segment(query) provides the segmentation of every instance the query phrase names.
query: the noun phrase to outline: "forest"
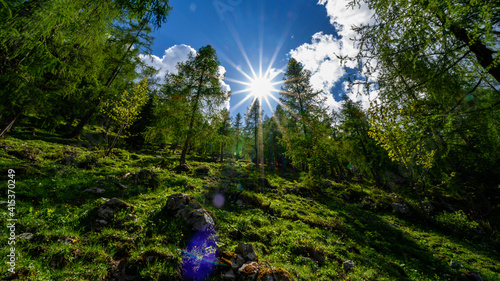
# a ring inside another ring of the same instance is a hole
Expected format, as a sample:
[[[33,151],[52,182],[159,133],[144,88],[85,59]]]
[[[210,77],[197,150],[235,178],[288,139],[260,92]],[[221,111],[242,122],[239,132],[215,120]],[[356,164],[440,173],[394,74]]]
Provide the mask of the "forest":
[[[372,24],[355,26],[357,55],[341,57],[339,68],[349,69],[348,91],[361,95],[378,94],[367,109],[344,93],[339,109],[327,107],[323,94],[312,87],[310,70],[293,57],[288,58],[278,94],[278,103],[272,112],[264,110],[265,99],[255,94],[245,113],[232,114],[226,103],[232,94],[220,84],[224,78],[217,50],[207,43],[161,79],[156,78],[159,71],[139,58],[139,54],[151,52],[154,41],[152,34],[176,11],[167,0],[71,0],[0,0],[0,163],[3,185],[0,201],[3,228],[0,238],[2,280],[496,280],[500,280],[500,6],[497,1],[381,0],[351,1],[348,7],[354,10],[362,1],[374,11]]]

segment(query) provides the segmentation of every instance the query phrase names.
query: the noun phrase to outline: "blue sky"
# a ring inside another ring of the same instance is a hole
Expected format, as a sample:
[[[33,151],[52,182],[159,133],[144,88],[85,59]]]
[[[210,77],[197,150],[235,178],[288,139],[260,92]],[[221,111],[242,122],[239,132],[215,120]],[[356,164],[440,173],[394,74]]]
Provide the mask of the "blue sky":
[[[366,9],[355,11],[345,9],[346,2],[339,0],[331,1],[281,0],[266,1],[262,0],[170,0],[173,9],[166,23],[151,35],[156,38],[152,47],[153,59],[150,63],[158,68],[173,71],[175,64],[179,61],[185,60],[189,52],[209,44],[215,48],[220,61],[226,72],[225,82],[234,94],[229,103],[232,116],[239,112],[244,114],[251,102],[251,98],[236,108],[234,107],[249,93],[237,93],[247,87],[234,81],[249,82],[241,72],[253,76],[250,65],[258,75],[260,62],[262,62],[263,73],[270,65],[275,71],[285,68],[288,59],[292,56],[304,64],[305,68],[313,73],[312,83],[318,90],[322,90],[329,99],[328,104],[332,107],[338,107],[338,102],[343,91],[346,72],[342,70],[336,54],[351,54],[353,49],[346,44],[350,34],[345,26],[366,22],[370,19]],[[262,106],[266,114],[271,115],[271,111],[266,103]],[[273,81],[281,81],[282,75],[278,75]],[[277,105],[273,99],[269,99],[273,108]]]

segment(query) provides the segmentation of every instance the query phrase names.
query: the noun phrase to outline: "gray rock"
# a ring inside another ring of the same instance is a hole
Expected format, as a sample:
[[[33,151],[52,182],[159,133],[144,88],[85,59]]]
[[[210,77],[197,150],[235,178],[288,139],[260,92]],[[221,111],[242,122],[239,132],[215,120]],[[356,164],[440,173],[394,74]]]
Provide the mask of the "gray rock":
[[[167,200],[166,208],[169,210],[174,211],[185,208],[185,205],[187,205],[189,201],[189,195],[180,193],[176,193],[169,196]]]
[[[236,276],[231,268],[230,270],[223,274],[223,280],[236,280]]]
[[[484,279],[478,274],[474,272],[469,272],[469,275],[468,276],[470,280],[477,281],[484,281]]]
[[[103,225],[107,225],[109,223],[105,220],[100,219],[96,220],[96,223],[99,224]]]
[[[115,197],[105,203],[104,205],[106,205],[114,209],[120,209],[125,208],[131,206],[126,203],[120,200]]]
[[[27,240],[31,240],[33,238],[33,234],[29,233],[23,233],[19,235],[18,238],[21,238]]]
[[[212,229],[214,229],[215,225],[215,223],[212,218],[209,214],[205,209],[198,209],[196,210],[191,212],[188,218],[187,219],[187,224],[191,226],[193,230],[198,231],[206,231]]]
[[[408,207],[405,203],[392,203],[392,206],[395,212],[401,214],[406,214],[410,213],[410,211]]]
[[[195,231],[207,231],[215,228],[215,223],[213,219],[207,211],[197,202],[189,195],[180,193],[176,193],[169,196],[165,209],[169,212],[175,214],[175,217],[182,217],[186,219],[186,223]]]
[[[243,258],[244,257],[238,254],[236,258],[237,259],[233,259],[232,257],[231,261],[233,265],[233,268],[237,270],[238,269],[245,263],[245,259]]]
[[[132,206],[116,198],[112,198],[100,206],[97,210],[97,217],[95,222],[96,224],[96,230],[98,231],[102,230],[103,226],[107,225],[109,220],[113,219],[115,213],[123,209],[128,208],[133,208]]]
[[[255,252],[255,250],[252,244],[240,242],[238,245],[236,252],[241,254],[246,261],[253,261],[257,260],[257,256]]]
[[[97,212],[97,216],[105,220],[109,220],[113,218],[114,216],[114,211],[111,207],[103,205],[103,206],[100,207]]]
[[[58,240],[58,241],[62,241],[65,244],[72,244],[76,243],[77,240],[73,237],[63,237],[62,240]]]
[[[138,219],[138,218],[131,214],[128,214],[125,218],[124,220],[127,221],[137,221]]]
[[[342,265],[342,268],[346,271],[348,271],[353,268],[355,267],[355,265],[353,261],[351,260],[347,260],[349,261],[345,261]]]
[[[82,191],[86,193],[101,194],[105,192],[105,189],[94,187],[89,188]]]

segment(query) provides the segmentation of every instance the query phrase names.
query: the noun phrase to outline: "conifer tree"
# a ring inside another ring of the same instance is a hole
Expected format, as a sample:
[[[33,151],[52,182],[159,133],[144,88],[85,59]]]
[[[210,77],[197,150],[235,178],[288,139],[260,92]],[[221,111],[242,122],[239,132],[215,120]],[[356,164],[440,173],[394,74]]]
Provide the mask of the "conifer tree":
[[[158,118],[155,125],[149,131],[149,139],[164,133],[172,135],[179,140],[182,140],[182,150],[180,158],[179,166],[184,167],[187,165],[186,158],[187,153],[192,141],[208,124],[205,120],[218,113],[226,100],[230,97],[230,93],[223,90],[220,84],[219,62],[217,58],[216,51],[209,44],[199,49],[196,55],[190,54],[188,60],[177,65],[178,74],[170,73],[166,75],[166,81],[160,92],[163,97],[160,101],[157,107],[157,114]]]

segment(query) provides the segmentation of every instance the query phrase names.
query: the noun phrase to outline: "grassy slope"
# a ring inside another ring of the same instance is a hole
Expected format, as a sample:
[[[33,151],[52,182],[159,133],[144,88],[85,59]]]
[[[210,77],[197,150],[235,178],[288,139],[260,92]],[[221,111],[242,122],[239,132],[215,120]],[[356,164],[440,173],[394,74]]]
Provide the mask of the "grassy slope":
[[[170,194],[180,192],[191,194],[215,215],[221,247],[233,251],[239,241],[253,242],[261,260],[275,267],[283,267],[299,280],[456,280],[466,280],[467,272],[476,272],[488,280],[500,280],[500,258],[494,248],[500,244],[498,235],[484,222],[477,223],[469,220],[465,214],[456,213],[434,212],[426,222],[416,214],[416,203],[404,194],[390,194],[374,187],[357,184],[346,185],[328,181],[312,182],[299,175],[266,173],[268,184],[252,180],[260,176],[249,169],[246,162],[231,161],[221,164],[190,161],[192,168],[207,164],[210,168],[209,175],[175,174],[167,169],[174,167],[177,156],[162,155],[158,157],[159,152],[143,153],[117,150],[114,156],[99,159],[99,151],[87,149],[84,142],[74,143],[40,132],[35,136],[21,135],[0,140],[0,169],[6,182],[7,169],[16,169],[16,215],[18,219],[16,234],[33,233],[31,240],[16,238],[16,249],[19,258],[15,278],[29,280],[107,280],[128,260],[125,273],[155,280],[177,280],[182,253],[179,249],[186,247],[191,234],[182,221],[164,216],[161,210]],[[133,214],[138,221],[127,221],[128,212],[118,213],[112,224],[99,233],[92,231],[92,220],[95,215],[95,208],[104,202],[103,198],[116,197],[134,206]],[[120,180],[114,178],[129,172],[134,173],[143,169],[154,170],[160,183],[158,188],[148,188],[147,181],[135,186],[131,178]],[[409,215],[397,215],[392,211],[391,202],[400,202],[404,200],[414,211]],[[222,208],[215,208],[211,202],[215,193],[224,193],[226,201]],[[0,255],[5,258],[8,253],[5,226],[0,241]],[[91,187],[105,188],[106,192],[100,196],[81,192]],[[342,270],[342,261],[353,260],[356,266],[349,273]],[[6,264],[2,261],[0,278],[8,277]],[[1,219],[7,218],[7,205],[2,202]],[[458,263],[458,269],[450,268],[450,259]],[[117,182],[131,187],[124,190],[116,186]],[[236,190],[239,183],[244,189],[243,193]],[[349,195],[349,200],[341,198],[344,193]],[[479,228],[486,229],[486,233],[478,233]]]

